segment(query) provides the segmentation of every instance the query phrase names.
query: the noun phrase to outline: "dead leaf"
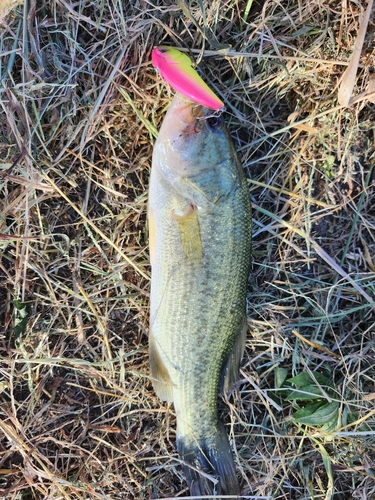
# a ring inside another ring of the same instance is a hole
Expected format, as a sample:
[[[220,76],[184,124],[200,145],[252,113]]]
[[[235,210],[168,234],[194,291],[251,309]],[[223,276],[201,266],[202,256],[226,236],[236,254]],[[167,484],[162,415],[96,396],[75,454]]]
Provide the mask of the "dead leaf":
[[[0,0],[0,22],[10,13],[12,9],[23,3],[23,0]]]
[[[370,401],[375,400],[375,393],[369,393],[371,394],[367,394],[363,396],[363,401]]]
[[[289,123],[291,123],[299,116],[300,112],[301,111],[296,111],[292,113],[288,116],[287,121]]]
[[[352,56],[348,66],[343,76],[338,92],[338,101],[341,105],[346,107],[349,106],[354,86],[361,53],[372,8],[373,0],[369,0],[369,2],[363,19],[359,29],[357,38]]]
[[[306,338],[298,332],[296,330],[292,330],[292,333],[309,345],[313,347],[321,350],[333,357],[337,359],[341,359],[342,358],[338,355],[334,353],[322,345],[312,341]]]
[[[373,94],[373,95],[368,97],[368,100],[373,103],[375,103],[375,74],[373,74],[370,76],[369,83],[367,93],[369,94]]]
[[[7,240],[28,240],[37,241],[37,238],[20,236],[10,235],[0,233],[0,241]]]
[[[320,131],[316,127],[312,127],[305,124],[297,124],[294,126],[293,127],[298,130],[307,132],[312,134],[316,134]]]
[[[363,238],[361,238],[361,242],[363,247],[364,252],[364,256],[367,263],[372,271],[375,272],[375,265],[372,259],[371,254],[366,243]]]

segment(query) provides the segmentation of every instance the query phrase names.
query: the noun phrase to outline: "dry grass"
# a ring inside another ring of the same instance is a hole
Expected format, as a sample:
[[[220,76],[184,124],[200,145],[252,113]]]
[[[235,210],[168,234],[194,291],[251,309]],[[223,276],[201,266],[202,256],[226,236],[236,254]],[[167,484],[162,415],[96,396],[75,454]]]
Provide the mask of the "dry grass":
[[[375,499],[375,410],[375,301],[375,105],[363,100],[346,109],[337,104],[337,87],[354,45],[363,8],[355,1],[252,2],[205,0],[189,3],[140,0],[108,1],[30,0],[27,7],[18,6],[2,23],[0,34],[1,105],[0,118],[0,351],[0,496],[9,499],[134,499],[181,498],[188,494],[175,452],[175,417],[173,408],[156,399],[149,380],[147,353],[149,266],[145,220],[152,145],[171,95],[149,63],[152,46],[162,43],[193,49],[207,80],[226,102],[230,128],[248,177],[254,209],[253,262],[248,299],[249,334],[240,387],[221,409],[234,447],[245,498],[290,499]],[[329,426],[303,424],[293,419],[294,411],[316,400],[287,398],[286,378],[313,372],[308,392],[318,387],[320,404],[336,403]],[[369,24],[354,92],[364,92],[375,61],[373,43],[375,24]],[[327,383],[318,382],[315,373],[325,375]]]

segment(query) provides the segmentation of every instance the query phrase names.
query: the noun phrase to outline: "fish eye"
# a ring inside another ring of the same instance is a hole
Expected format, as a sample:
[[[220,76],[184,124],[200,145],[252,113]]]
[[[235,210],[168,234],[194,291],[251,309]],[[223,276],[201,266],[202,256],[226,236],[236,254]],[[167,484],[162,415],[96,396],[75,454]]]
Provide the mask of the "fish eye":
[[[215,131],[220,129],[222,125],[222,119],[221,117],[211,116],[207,118],[206,121],[210,129]]]

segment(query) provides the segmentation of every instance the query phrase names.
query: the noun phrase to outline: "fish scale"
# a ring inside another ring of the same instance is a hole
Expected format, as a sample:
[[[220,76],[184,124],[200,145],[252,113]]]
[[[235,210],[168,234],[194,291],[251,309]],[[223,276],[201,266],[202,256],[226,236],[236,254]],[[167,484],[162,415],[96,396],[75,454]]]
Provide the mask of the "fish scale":
[[[154,150],[149,195],[150,256],[152,265],[150,320],[150,354],[151,376],[156,393],[164,400],[173,401],[177,417],[177,449],[184,462],[185,475],[193,495],[211,495],[214,491],[224,494],[239,494],[239,487],[226,433],[218,417],[218,394],[221,381],[228,387],[237,371],[243,348],[243,326],[245,318],[246,287],[250,256],[251,214],[248,188],[229,136],[222,121],[211,121],[206,108],[196,106],[178,93],[173,100],[162,125]],[[218,480],[216,487],[207,477],[207,473]]]

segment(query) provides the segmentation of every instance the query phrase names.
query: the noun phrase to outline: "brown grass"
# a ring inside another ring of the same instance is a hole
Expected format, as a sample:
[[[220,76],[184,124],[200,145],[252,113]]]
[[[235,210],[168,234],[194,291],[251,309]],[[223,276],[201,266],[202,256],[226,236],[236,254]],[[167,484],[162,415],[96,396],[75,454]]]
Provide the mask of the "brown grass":
[[[226,117],[247,175],[253,207],[253,262],[248,295],[248,340],[239,389],[220,407],[231,438],[245,498],[290,499],[375,499],[375,410],[375,236],[375,106],[364,98],[347,109],[337,104],[338,83],[348,63],[364,11],[359,2],[250,2],[207,0],[194,2],[108,1],[30,0],[26,7],[18,6],[2,22],[0,32],[0,327],[0,497],[10,499],[129,499],[186,498],[188,493],[175,451],[175,410],[155,397],[149,379],[147,352],[149,272],[146,220],[147,190],[153,142],[172,94],[149,64],[152,47],[162,43],[190,50],[199,61],[205,79],[227,104]],[[285,379],[310,372],[326,375],[327,384],[319,384],[322,402],[339,402],[330,426],[301,424],[293,418],[294,412],[312,401],[288,399]],[[375,25],[370,21],[362,52],[354,95],[366,91],[375,59],[373,41]]]

